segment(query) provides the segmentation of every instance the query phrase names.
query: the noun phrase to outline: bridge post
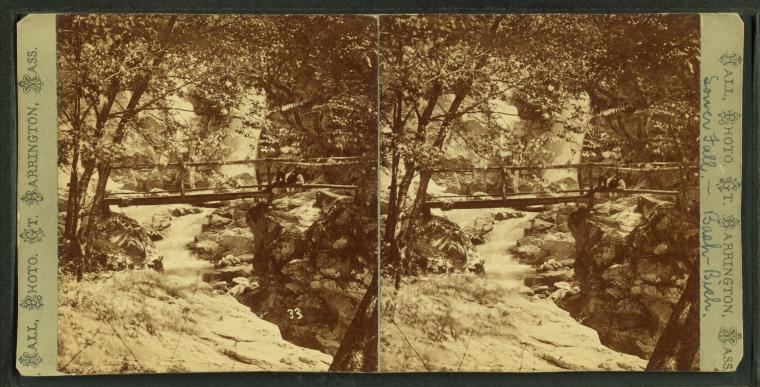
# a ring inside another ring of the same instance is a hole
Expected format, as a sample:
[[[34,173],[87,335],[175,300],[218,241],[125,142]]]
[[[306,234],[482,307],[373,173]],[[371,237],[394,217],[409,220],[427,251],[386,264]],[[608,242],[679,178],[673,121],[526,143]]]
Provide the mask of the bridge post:
[[[506,203],[506,182],[507,178],[506,169],[503,165],[500,170],[501,196],[503,204],[504,203]]]
[[[100,208],[100,213],[102,217],[106,217],[110,216],[110,205],[105,202],[105,200],[104,199],[101,203]]]
[[[678,193],[676,196],[676,204],[679,209],[683,211],[687,211],[687,198],[688,184],[689,172],[688,167],[684,164],[682,164],[679,170],[680,180],[678,191]]]
[[[184,184],[185,166],[185,162],[184,158],[182,158],[179,164],[179,171],[180,191],[180,196],[183,197],[185,196]]]
[[[512,173],[512,186],[514,193],[518,193],[519,191],[519,183],[520,179],[521,171],[520,169],[514,169]]]
[[[270,187],[272,183],[271,164],[267,161],[265,161],[261,163],[262,170],[263,169],[264,170],[263,174],[265,175],[265,180],[264,184],[268,187]],[[263,183],[261,182],[256,182],[261,185]]]
[[[576,165],[576,176],[580,195],[584,195],[584,187],[582,169],[582,165],[578,164],[580,165]]]

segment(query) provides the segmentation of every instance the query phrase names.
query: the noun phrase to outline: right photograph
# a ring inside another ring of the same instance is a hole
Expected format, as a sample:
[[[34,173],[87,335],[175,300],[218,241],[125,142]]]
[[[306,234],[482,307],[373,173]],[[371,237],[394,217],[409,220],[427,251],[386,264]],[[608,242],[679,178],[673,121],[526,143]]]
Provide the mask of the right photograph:
[[[468,371],[699,371],[700,316],[699,303],[699,259],[700,16],[696,14],[647,14],[601,15],[584,14],[490,15],[392,15],[380,17],[380,178],[381,252],[379,368],[385,372]]]

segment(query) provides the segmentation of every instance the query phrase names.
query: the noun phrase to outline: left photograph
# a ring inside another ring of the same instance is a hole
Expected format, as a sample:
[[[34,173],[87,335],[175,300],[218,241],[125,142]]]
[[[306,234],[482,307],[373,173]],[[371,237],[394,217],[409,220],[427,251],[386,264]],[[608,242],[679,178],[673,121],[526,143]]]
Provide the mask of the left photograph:
[[[377,371],[377,19],[366,16],[311,16],[90,14],[57,16],[58,170],[58,371],[68,374],[151,373],[260,371]]]

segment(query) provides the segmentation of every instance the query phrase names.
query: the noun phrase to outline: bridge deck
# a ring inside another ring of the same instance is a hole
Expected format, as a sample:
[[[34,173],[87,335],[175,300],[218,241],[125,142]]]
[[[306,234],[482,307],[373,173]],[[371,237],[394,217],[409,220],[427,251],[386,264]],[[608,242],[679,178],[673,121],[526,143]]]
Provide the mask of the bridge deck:
[[[113,194],[104,198],[103,203],[106,206],[115,205],[123,207],[126,206],[149,205],[180,204],[187,204],[222,201],[247,198],[270,199],[280,196],[288,195],[310,189],[328,188],[342,190],[354,190],[359,187],[351,185],[315,184],[305,184],[303,185],[287,187],[294,190],[289,192],[285,192],[284,187],[275,192],[259,190],[238,190],[222,192],[216,192],[213,190],[195,190],[184,193],[178,192],[161,192],[152,194],[138,193],[131,193]]]
[[[104,205],[133,206],[140,205],[152,205],[175,204],[185,203],[187,204],[229,200],[245,198],[267,198],[273,194],[271,192],[257,191],[243,191],[239,192],[207,193],[181,195],[177,194],[132,197],[128,196],[118,196],[106,197],[104,200]]]
[[[542,193],[532,193],[516,194],[512,193],[503,198],[497,195],[459,196],[452,195],[435,197],[425,203],[426,208],[440,208],[445,210],[452,209],[467,209],[490,208],[513,207],[579,202],[589,203],[594,201],[596,198],[586,195],[580,195],[574,194],[570,195],[548,196],[534,196]],[[666,190],[638,189],[627,189],[623,190],[608,190],[599,193],[634,194],[649,194],[675,196],[679,195],[678,191]],[[576,193],[580,190],[568,190],[562,192],[572,193]],[[441,200],[441,198],[448,198],[456,200]]]
[[[518,207],[536,205],[541,205],[576,202],[586,202],[591,200],[589,196],[573,195],[564,195],[566,196],[543,197],[531,197],[511,198],[503,199],[499,198],[491,199],[481,199],[457,201],[448,201],[434,200],[426,202],[425,206],[429,208],[440,208],[445,210],[454,209],[468,209],[489,208],[512,207]]]

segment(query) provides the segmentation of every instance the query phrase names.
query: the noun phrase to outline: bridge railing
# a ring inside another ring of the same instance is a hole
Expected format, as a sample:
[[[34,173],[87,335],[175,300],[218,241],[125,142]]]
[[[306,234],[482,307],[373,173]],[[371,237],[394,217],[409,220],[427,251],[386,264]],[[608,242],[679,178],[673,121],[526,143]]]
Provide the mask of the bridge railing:
[[[106,198],[113,202],[115,197],[129,197],[149,195],[153,196],[177,194],[182,197],[196,193],[209,194],[209,191],[217,192],[224,191],[249,191],[253,190],[262,191],[272,187],[271,167],[335,167],[358,166],[366,163],[365,158],[358,156],[341,156],[337,157],[311,158],[305,159],[269,158],[203,162],[194,162],[182,161],[160,164],[156,163],[148,164],[131,164],[115,165],[110,168],[114,170],[149,170],[169,168],[178,170],[176,182],[177,190],[162,190],[158,193],[154,192],[137,192],[133,191],[117,192],[107,191]],[[262,183],[243,185],[237,185],[233,187],[208,187],[202,188],[188,187],[185,180],[189,170],[193,168],[212,168],[235,165],[252,165],[266,168],[266,183]],[[357,185],[343,184],[314,183],[316,184],[294,184],[288,185],[289,189],[297,190],[325,188],[353,190],[359,189]]]
[[[441,200],[459,198],[471,198],[475,200],[483,200],[483,198],[499,199],[506,203],[507,199],[530,196],[542,197],[554,194],[577,194],[581,196],[588,193],[596,185],[595,171],[608,170],[614,170],[619,172],[640,173],[644,174],[668,172],[680,172],[685,176],[688,172],[696,171],[698,167],[672,162],[650,162],[646,163],[615,164],[611,163],[580,163],[545,165],[513,165],[455,168],[434,168],[431,172],[439,174],[462,173],[495,172],[499,174],[498,186],[500,190],[500,194],[452,195],[437,195],[431,196],[431,200]],[[521,178],[529,172],[535,176],[536,172],[541,172],[554,169],[568,169],[575,170],[578,189],[561,189],[553,191],[536,191],[520,192],[518,188]],[[609,190],[604,191],[625,194],[644,193],[675,196],[677,201],[684,197],[687,187],[687,181],[682,176],[678,190],[658,189],[640,189],[632,188]],[[508,189],[510,176],[512,187]],[[593,203],[593,194],[590,199]]]

